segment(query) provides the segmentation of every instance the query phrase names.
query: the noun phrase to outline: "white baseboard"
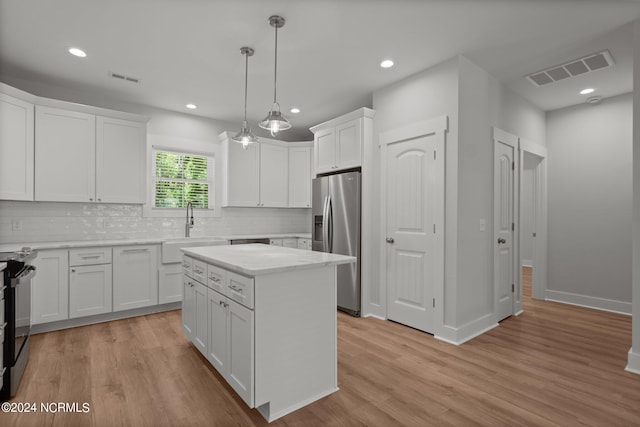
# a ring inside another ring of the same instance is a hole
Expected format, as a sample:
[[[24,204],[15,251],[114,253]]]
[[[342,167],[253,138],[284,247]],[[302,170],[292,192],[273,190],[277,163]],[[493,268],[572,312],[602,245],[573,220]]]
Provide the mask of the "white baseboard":
[[[631,350],[630,348],[628,355],[628,365],[626,366],[625,371],[640,375],[640,353],[634,353],[632,348]]]
[[[379,319],[386,320],[385,311],[382,306],[377,304],[369,303],[369,304],[364,305],[360,316],[364,318],[369,317],[374,317]]]
[[[632,311],[632,305],[630,302],[626,302],[601,298],[552,290],[546,289],[545,300],[563,303],[590,308],[617,313],[622,314],[631,315]]]
[[[433,336],[437,339],[455,345],[460,345],[494,328],[498,326],[493,313],[490,313],[457,328],[445,325]]]
[[[521,267],[533,267],[533,261],[531,260],[527,260],[523,259],[521,262]]]
[[[386,317],[383,317],[376,314],[371,313],[367,313],[367,314],[361,316],[364,318],[375,318],[381,320],[387,320]]]

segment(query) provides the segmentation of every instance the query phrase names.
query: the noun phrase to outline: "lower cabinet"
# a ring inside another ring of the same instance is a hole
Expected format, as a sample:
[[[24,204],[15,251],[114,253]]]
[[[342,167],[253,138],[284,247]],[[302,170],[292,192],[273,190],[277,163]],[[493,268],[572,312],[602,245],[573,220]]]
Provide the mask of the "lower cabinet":
[[[118,311],[150,306],[158,304],[158,245],[137,245],[135,246],[113,247],[113,311]]]
[[[33,325],[50,322],[68,319],[69,315],[68,305],[69,301],[69,261],[68,250],[39,250],[37,257],[32,263],[36,268],[36,274],[31,283],[32,287],[31,309]]]
[[[208,351],[207,358],[238,394],[252,408],[253,403],[254,331],[253,325],[254,319],[254,312],[227,298],[216,291],[208,288]]]
[[[208,332],[207,287],[184,275],[183,282],[183,304],[182,313],[183,331],[190,339],[202,354],[206,357],[207,355]]]
[[[112,312],[112,264],[104,264],[102,265],[76,266],[70,268],[69,281],[69,317],[74,318],[105,313]]]
[[[181,263],[175,263],[173,264],[164,264],[159,267],[159,280],[158,303],[162,304],[181,301],[182,297],[182,279],[183,271]]]

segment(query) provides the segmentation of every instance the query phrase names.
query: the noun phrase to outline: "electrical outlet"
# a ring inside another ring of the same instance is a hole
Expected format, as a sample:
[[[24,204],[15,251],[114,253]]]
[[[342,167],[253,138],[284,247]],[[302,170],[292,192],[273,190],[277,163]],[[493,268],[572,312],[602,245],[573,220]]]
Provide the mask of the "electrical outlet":
[[[23,221],[14,219],[12,222],[12,230],[15,231],[21,231],[23,228]]]
[[[486,220],[484,219],[480,219],[479,222],[479,231],[481,231],[482,232],[486,230]]]

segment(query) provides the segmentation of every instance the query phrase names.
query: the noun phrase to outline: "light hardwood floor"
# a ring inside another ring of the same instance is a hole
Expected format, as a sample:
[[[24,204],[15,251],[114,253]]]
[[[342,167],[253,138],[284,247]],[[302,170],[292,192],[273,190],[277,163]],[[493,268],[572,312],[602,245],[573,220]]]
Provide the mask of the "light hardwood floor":
[[[319,426],[536,425],[640,426],[640,376],[624,372],[631,338],[631,318],[626,316],[555,303],[537,301],[524,297],[524,314],[504,320],[500,326],[458,347],[436,340],[432,336],[389,321],[354,318],[338,313],[339,391],[273,423],[277,426]],[[32,354],[15,402],[89,402],[90,413],[24,414],[0,414],[0,426],[262,426],[267,424],[256,411],[248,409],[182,334],[180,310],[32,336]]]

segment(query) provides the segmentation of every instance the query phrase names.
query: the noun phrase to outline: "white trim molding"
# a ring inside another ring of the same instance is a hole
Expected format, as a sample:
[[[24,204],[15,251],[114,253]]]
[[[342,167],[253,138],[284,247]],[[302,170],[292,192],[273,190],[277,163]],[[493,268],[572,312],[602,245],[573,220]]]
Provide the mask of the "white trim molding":
[[[460,345],[500,325],[495,320],[495,316],[493,312],[481,317],[456,328],[451,326],[446,325],[442,326],[434,337],[439,340],[455,345]]]
[[[628,365],[626,366],[625,371],[640,375],[640,353],[634,353],[633,348],[629,350],[628,357]]]
[[[595,297],[546,289],[545,300],[573,305],[627,315],[631,315],[632,311],[632,304],[628,302],[614,300]]]

